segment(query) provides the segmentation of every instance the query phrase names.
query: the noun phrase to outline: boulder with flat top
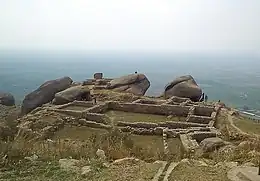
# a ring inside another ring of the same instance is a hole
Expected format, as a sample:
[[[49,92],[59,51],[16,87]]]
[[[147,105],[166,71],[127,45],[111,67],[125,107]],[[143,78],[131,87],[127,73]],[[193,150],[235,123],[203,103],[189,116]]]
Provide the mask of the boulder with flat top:
[[[112,89],[116,91],[123,92],[127,92],[132,93],[136,95],[140,96],[144,95],[150,86],[150,83],[147,77],[143,74],[129,74],[131,75],[126,75],[112,80],[112,81],[109,82],[107,87],[108,89]]]
[[[90,91],[87,86],[80,86],[82,85],[78,86],[71,87],[63,91],[56,93],[52,103],[58,105],[64,104],[75,101],[75,100],[80,101],[90,101],[92,99],[91,96]]]

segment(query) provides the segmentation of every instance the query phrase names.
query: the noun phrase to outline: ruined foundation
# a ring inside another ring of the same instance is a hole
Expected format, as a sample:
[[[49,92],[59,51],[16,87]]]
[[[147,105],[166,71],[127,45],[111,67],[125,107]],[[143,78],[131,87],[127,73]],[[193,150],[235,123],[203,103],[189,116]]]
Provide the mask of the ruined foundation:
[[[201,105],[192,102],[188,99],[184,98],[173,97],[166,100],[139,99],[131,103],[123,103],[114,101],[110,101],[97,104],[93,104],[92,102],[77,101],[59,106],[55,106],[47,109],[50,110],[74,117],[74,119],[70,118],[62,120],[62,126],[55,126],[52,125],[43,129],[40,134],[42,138],[46,138],[50,136],[50,132],[54,132],[60,129],[65,125],[85,126],[93,128],[99,128],[108,130],[117,127],[123,132],[127,132],[138,135],[147,135],[162,136],[164,144],[165,155],[169,153],[167,142],[167,138],[179,138],[181,141],[185,152],[189,153],[194,151],[202,140],[209,137],[216,137],[219,133],[214,129],[214,124],[220,108],[217,104],[213,106],[205,105]],[[119,121],[115,124],[105,113],[110,110],[120,111],[134,113],[150,114],[168,116],[177,116],[186,117],[186,121],[179,122],[177,121],[169,121],[152,123],[144,121],[142,122],[137,122]],[[71,110],[73,106],[79,106],[81,110]],[[92,84],[95,80],[91,80]]]

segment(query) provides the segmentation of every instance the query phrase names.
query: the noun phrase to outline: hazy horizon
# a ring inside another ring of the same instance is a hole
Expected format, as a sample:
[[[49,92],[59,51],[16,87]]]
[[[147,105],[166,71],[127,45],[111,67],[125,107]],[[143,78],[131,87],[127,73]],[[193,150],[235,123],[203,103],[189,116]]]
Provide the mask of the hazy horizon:
[[[0,50],[5,51],[11,50],[50,51],[73,51],[82,52],[86,51],[95,52],[140,52],[153,53],[157,52],[162,53],[208,53],[219,54],[223,53],[240,54],[254,54],[259,55],[260,49],[260,23],[259,19],[260,15],[260,0],[254,0],[183,0],[144,0],[140,1],[136,0],[112,0],[108,1],[104,0],[40,0],[36,1],[32,0],[0,0],[0,22],[1,26],[0,33]]]

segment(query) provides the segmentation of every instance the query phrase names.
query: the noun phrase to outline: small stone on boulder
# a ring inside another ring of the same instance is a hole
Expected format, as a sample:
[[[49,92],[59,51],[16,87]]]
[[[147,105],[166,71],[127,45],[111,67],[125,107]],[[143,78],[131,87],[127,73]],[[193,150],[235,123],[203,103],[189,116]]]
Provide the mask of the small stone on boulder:
[[[102,79],[103,77],[103,73],[95,73],[94,75],[94,79]]]
[[[0,92],[0,104],[1,104],[5,106],[14,106],[15,104],[15,100],[12,94],[3,92]]]

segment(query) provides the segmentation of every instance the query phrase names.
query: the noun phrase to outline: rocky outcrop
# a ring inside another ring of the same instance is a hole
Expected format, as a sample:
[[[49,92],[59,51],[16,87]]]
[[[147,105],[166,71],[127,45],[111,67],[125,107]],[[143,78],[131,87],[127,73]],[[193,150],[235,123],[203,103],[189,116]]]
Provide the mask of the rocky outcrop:
[[[15,104],[15,100],[12,94],[3,92],[0,92],[0,104],[7,106],[14,106]]]
[[[65,104],[71,102],[75,100],[82,101],[90,101],[92,99],[90,94],[90,90],[85,86],[73,86],[75,87],[71,87],[63,91],[59,92],[55,94],[55,97],[53,101],[53,104],[59,105],[61,104]]]
[[[176,79],[165,86],[164,96],[165,98],[169,98],[173,96],[181,97],[185,98],[189,98],[193,101],[199,101],[199,100],[202,95],[202,91],[200,87],[197,84],[194,79],[191,75],[185,75],[187,76],[183,76],[176,78]]]
[[[34,91],[27,95],[25,97],[22,103],[21,113],[23,114],[27,114],[28,113],[34,109],[46,103],[51,102],[54,98],[56,93],[57,93],[66,89],[70,87],[73,81],[72,80],[70,77],[63,77],[63,78],[47,81]]]
[[[110,82],[107,87],[108,89],[112,89],[116,91],[123,92],[127,92],[132,93],[136,95],[140,96],[144,95],[150,86],[150,83],[147,77],[143,74],[132,74],[124,76],[114,79],[111,81]]]

